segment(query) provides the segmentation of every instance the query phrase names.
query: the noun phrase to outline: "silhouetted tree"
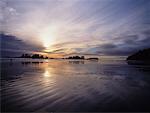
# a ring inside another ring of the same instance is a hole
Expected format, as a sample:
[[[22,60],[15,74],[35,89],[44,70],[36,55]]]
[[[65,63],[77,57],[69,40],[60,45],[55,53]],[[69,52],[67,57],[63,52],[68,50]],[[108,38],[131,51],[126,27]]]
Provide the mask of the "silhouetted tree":
[[[85,59],[84,56],[81,56],[81,59]]]
[[[65,59],[84,59],[84,56],[79,57],[81,56],[70,56],[67,58]]]
[[[22,54],[21,58],[30,58],[32,57],[28,54]]]
[[[28,54],[22,54],[20,58],[32,58],[36,59],[34,58],[43,59],[48,59],[47,55],[45,58],[43,55],[37,54],[30,55]]]
[[[137,60],[146,61],[150,61],[150,48],[142,50],[141,50],[137,52],[132,55],[128,56],[127,60]]]
[[[39,58],[39,54],[35,54],[31,56],[33,57],[31,58]]]

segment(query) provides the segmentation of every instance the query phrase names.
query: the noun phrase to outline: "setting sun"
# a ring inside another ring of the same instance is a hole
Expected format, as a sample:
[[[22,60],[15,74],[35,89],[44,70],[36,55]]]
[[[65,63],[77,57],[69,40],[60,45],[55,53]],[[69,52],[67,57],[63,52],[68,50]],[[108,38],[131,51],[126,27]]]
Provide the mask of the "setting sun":
[[[43,46],[46,48],[50,47],[53,42],[53,37],[46,35],[44,35],[43,42]]]
[[[44,47],[45,47],[46,50],[50,50],[48,49],[50,48],[52,44],[54,44],[55,39],[54,32],[52,28],[48,28],[44,29],[40,34],[40,37]]]

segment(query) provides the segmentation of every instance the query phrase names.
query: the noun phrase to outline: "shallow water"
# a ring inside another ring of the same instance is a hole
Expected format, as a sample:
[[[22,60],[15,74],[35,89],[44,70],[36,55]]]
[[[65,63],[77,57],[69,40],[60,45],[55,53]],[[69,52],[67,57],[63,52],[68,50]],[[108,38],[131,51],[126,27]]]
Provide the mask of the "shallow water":
[[[44,111],[42,112],[51,111],[76,111],[74,112],[81,111],[131,111],[150,111],[150,97],[150,66],[134,65],[128,65],[125,61],[121,60],[102,60],[98,61],[68,60],[43,60],[21,59],[13,59],[12,61],[8,59],[3,59],[1,63],[1,103],[2,111],[9,112],[16,112],[22,111],[26,112],[35,111]]]

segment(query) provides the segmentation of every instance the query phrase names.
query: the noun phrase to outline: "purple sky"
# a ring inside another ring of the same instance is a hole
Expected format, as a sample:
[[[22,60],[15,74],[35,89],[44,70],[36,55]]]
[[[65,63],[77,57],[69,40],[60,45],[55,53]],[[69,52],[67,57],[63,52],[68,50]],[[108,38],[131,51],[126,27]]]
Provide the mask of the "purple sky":
[[[0,21],[2,26],[0,29],[3,33],[8,34],[14,36],[11,41],[7,42],[7,37],[3,36],[4,40],[2,40],[7,46],[2,48],[3,51],[13,52],[18,53],[17,45],[20,51],[29,52],[41,52],[50,54],[48,55],[58,54],[56,55],[81,54],[87,54],[113,56],[124,55],[128,55],[140,49],[146,48],[150,47],[150,0],[1,0],[0,3],[1,10],[0,17]],[[22,44],[28,45],[28,49]],[[19,41],[15,40],[19,39]]]

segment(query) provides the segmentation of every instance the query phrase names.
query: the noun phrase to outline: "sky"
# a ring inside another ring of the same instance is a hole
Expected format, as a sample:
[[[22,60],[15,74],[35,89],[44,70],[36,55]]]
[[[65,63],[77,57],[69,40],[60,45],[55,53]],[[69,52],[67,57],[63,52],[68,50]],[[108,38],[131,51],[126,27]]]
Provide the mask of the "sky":
[[[1,22],[0,32],[8,36],[1,35],[3,45],[1,49],[2,51],[14,53],[24,52],[29,53],[39,52],[51,56],[55,56],[62,57],[74,54],[85,55],[117,56],[126,56],[141,49],[148,48],[150,47],[150,0],[1,0],[0,3],[0,24]]]

